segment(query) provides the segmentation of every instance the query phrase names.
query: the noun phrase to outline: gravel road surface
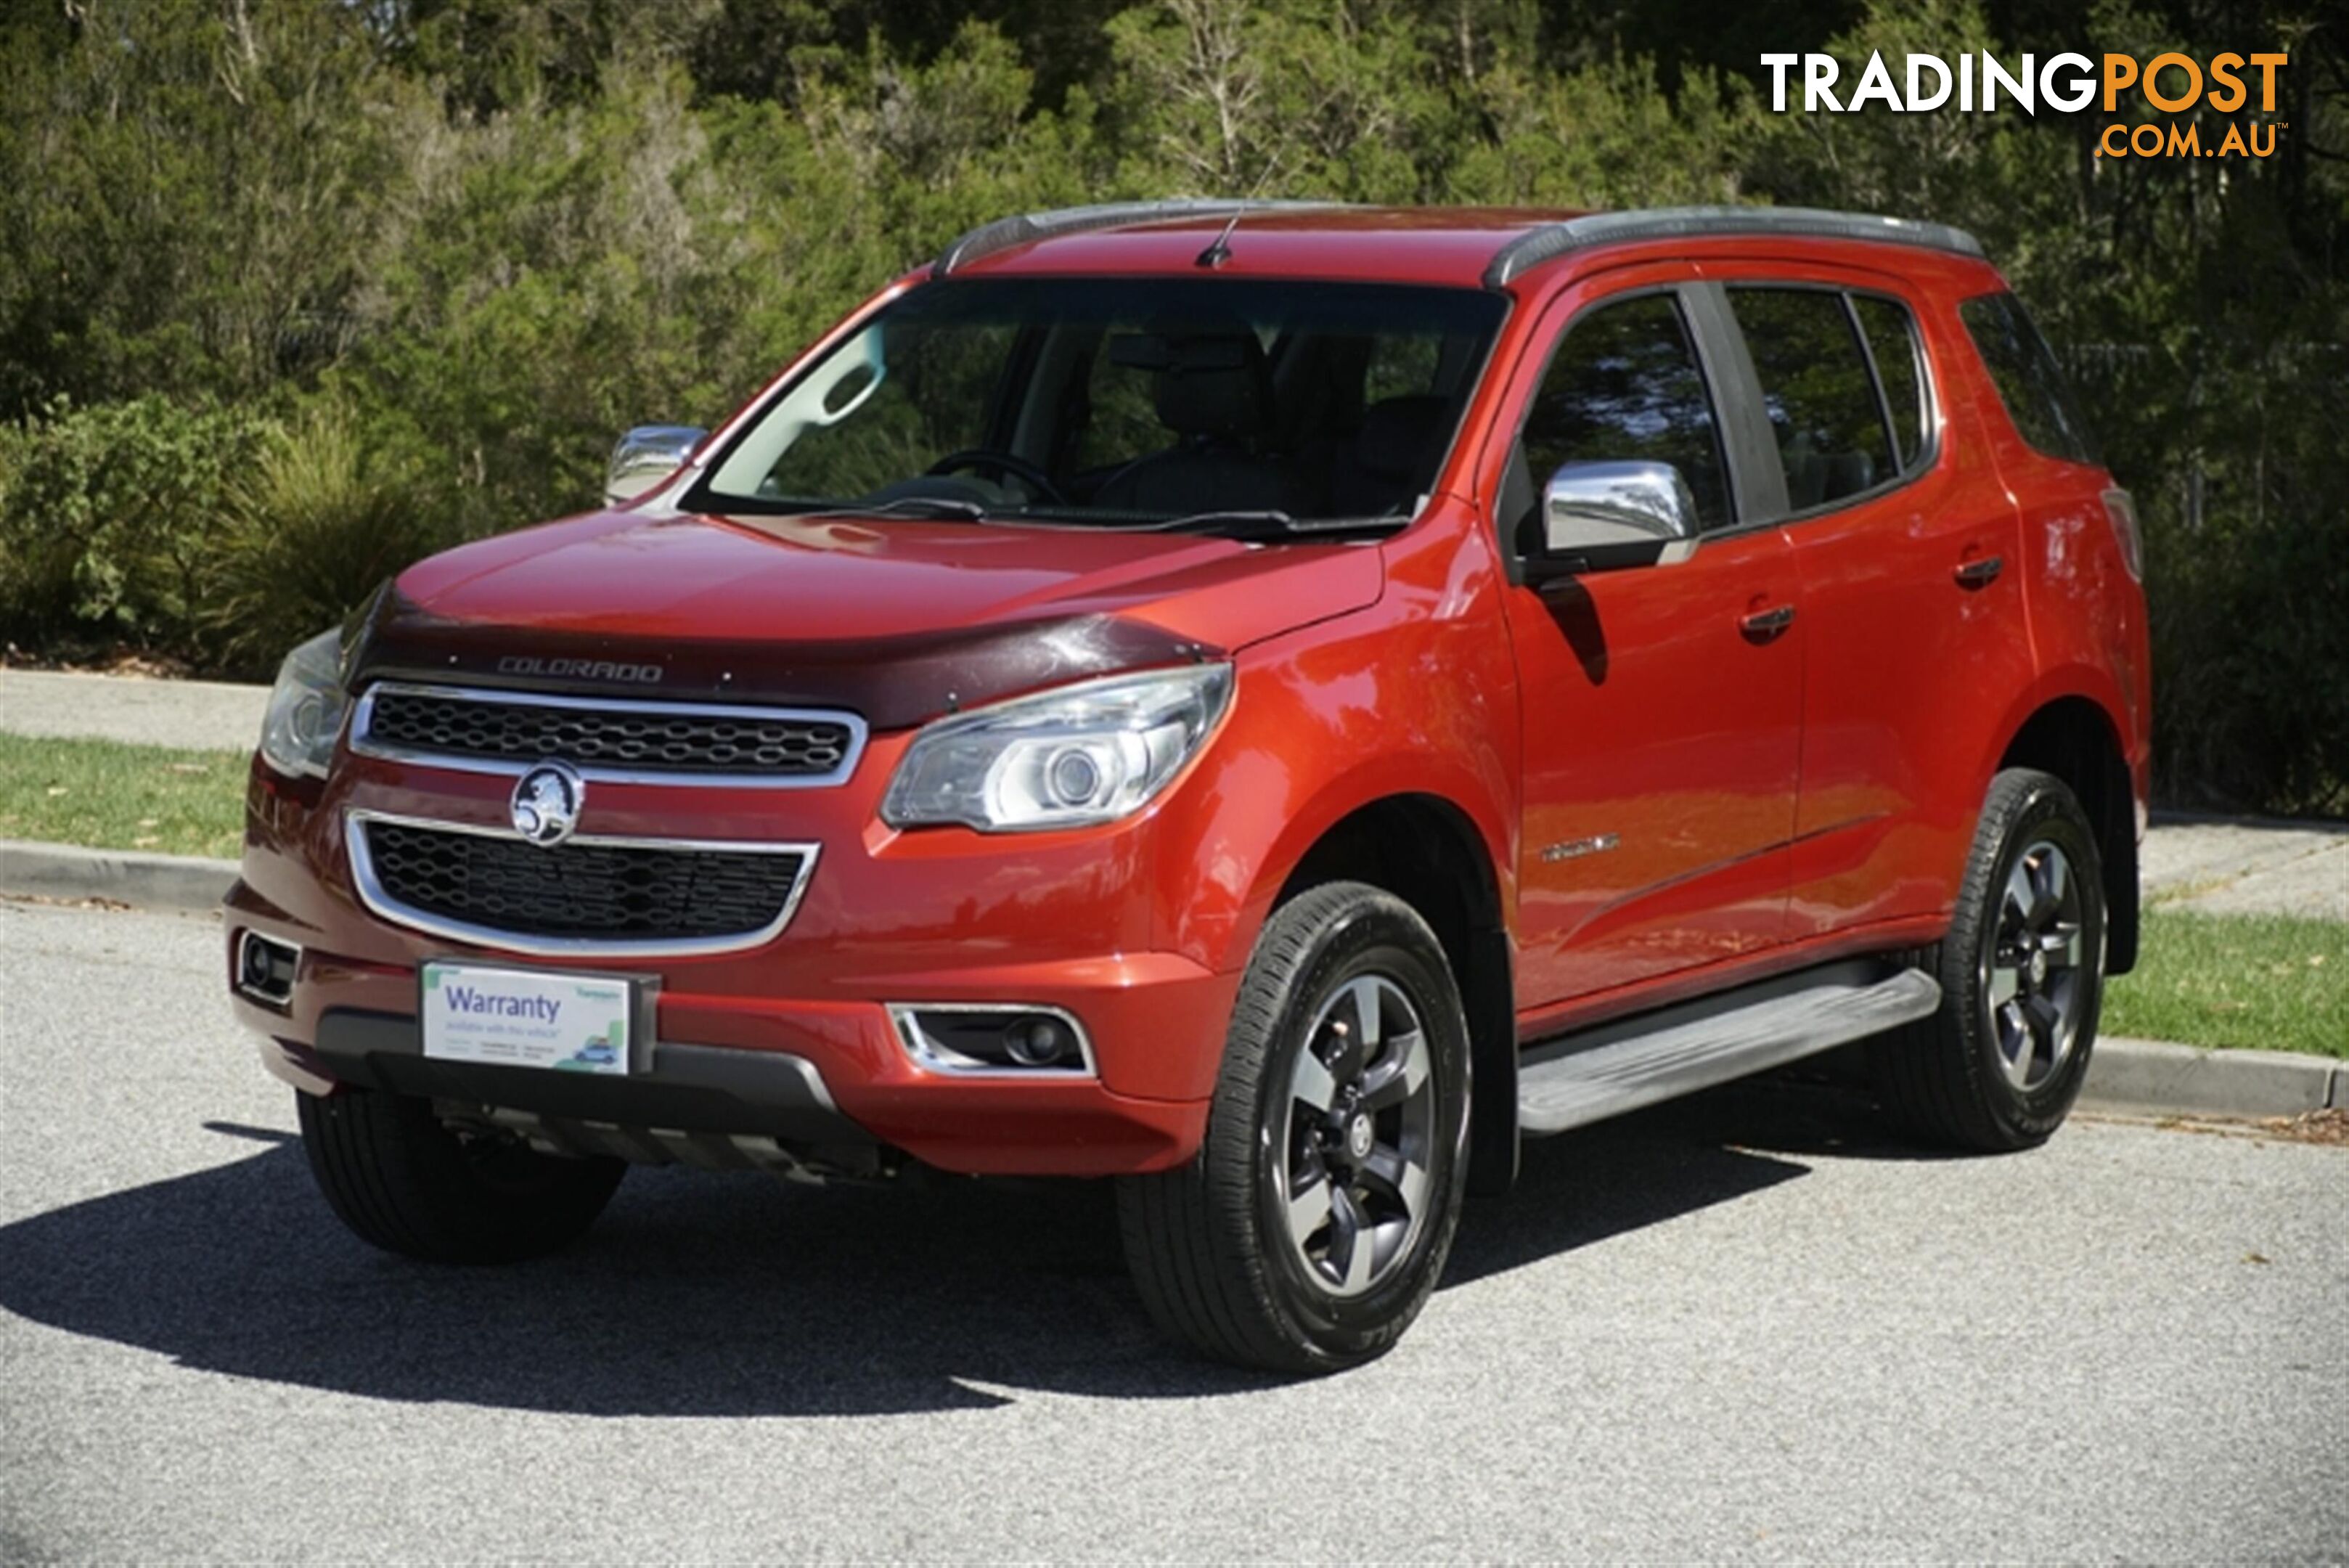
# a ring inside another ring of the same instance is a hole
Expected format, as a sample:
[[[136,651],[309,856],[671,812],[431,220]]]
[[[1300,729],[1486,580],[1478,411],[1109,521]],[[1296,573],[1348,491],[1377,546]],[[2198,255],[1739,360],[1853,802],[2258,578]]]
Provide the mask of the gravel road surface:
[[[1088,1189],[822,1192],[678,1171],[635,1171],[600,1228],[573,1253],[508,1272],[430,1270],[374,1254],[339,1231],[307,1181],[286,1092],[264,1076],[219,993],[216,927],[203,919],[0,901],[0,1562],[123,1559],[1299,1558],[2337,1560],[2349,1555],[2349,1149],[2080,1121],[2040,1152],[2002,1159],[1923,1158],[1883,1137],[1856,1095],[1797,1084],[1756,1085],[1533,1147],[1519,1192],[1471,1208],[1447,1283],[1396,1355],[1340,1379],[1283,1386],[1189,1361],[1156,1342],[1123,1276],[1102,1192]]]
[[[2188,819],[2155,826],[2143,848],[2142,881],[2147,901],[2211,914],[2282,914],[2349,921],[2349,823],[2244,823],[2210,819]]]
[[[169,747],[250,749],[257,739],[270,691],[266,686],[79,673],[12,670],[0,671],[0,730],[28,735],[93,738]]]

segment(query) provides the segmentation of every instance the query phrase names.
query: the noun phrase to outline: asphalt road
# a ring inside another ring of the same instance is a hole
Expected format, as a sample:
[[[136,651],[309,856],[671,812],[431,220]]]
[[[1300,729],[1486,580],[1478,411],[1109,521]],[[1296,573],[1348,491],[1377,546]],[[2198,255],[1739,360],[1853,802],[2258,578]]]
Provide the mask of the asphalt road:
[[[1098,1189],[808,1192],[753,1179],[638,1170],[583,1248],[502,1272],[429,1270],[376,1255],[340,1231],[308,1183],[288,1102],[225,1015],[209,920],[0,903],[0,1559],[1349,1558],[2224,1560],[2349,1557],[2349,1149],[2083,1121],[2033,1155],[1986,1161],[1920,1158],[1882,1138],[1856,1095],[1794,1084],[1744,1088],[1534,1147],[1520,1192],[1470,1210],[1448,1282],[1397,1354],[1321,1384],[1278,1386],[1190,1361],[1157,1344],[1124,1281]]]

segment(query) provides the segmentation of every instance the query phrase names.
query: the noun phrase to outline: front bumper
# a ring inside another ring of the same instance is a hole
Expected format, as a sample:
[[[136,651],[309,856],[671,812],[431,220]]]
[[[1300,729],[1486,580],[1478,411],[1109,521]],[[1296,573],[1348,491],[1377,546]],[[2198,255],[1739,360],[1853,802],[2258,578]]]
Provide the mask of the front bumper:
[[[1114,1064],[1154,1046],[1188,1051],[1201,1039],[1220,1044],[1232,983],[1171,955],[1110,957],[1056,967],[1017,965],[1006,987],[980,989],[961,976],[957,999],[1030,1002],[1065,1009],[1082,1022],[1093,1043],[1101,1075],[968,1075],[934,1072],[914,1063],[885,1009],[896,996],[858,1002],[690,993],[673,969],[658,993],[651,1071],[618,1078],[436,1061],[421,1054],[416,967],[336,954],[239,881],[225,904],[230,960],[244,929],[302,945],[290,1001],[281,1009],[231,991],[239,1021],[263,1036],[264,1061],[280,1076],[314,1094],[346,1085],[433,1097],[464,1106],[637,1132],[770,1137],[836,1168],[866,1163],[869,1151],[898,1150],[938,1169],[976,1175],[1096,1176],[1165,1170],[1188,1159],[1204,1134],[1207,1100],[1123,1094],[1108,1081]],[[477,961],[529,968],[545,961],[479,953]],[[663,1158],[657,1137],[645,1144],[646,1158]]]
[[[357,897],[347,828],[355,813],[493,826],[504,820],[511,781],[344,753],[327,781],[285,781],[256,763],[250,790],[243,875],[224,904],[228,955],[247,929],[300,949],[289,997],[274,1006],[230,987],[239,1020],[267,1038],[264,1054],[282,1075],[316,1092],[345,1083],[622,1128],[758,1135],[812,1144],[860,1139],[955,1173],[1088,1176],[1166,1169],[1187,1160],[1200,1141],[1238,978],[1153,942],[1186,891],[1156,874],[1148,815],[1103,830],[995,840],[957,829],[892,834],[874,812],[905,737],[876,735],[843,785],[778,794],[707,787],[596,785],[580,832],[821,844],[822,861],[781,933],[721,952],[645,955],[529,953],[419,929],[370,912]],[[417,1043],[418,969],[434,958],[525,969],[634,972],[658,981],[652,1068],[591,1091],[570,1086],[570,1075],[427,1063]],[[1065,1010],[1091,1036],[1092,1072],[985,1076],[936,1071],[913,1060],[888,1012],[890,1003],[947,1006],[999,1004]],[[794,1061],[806,1064],[819,1095],[802,1096]]]

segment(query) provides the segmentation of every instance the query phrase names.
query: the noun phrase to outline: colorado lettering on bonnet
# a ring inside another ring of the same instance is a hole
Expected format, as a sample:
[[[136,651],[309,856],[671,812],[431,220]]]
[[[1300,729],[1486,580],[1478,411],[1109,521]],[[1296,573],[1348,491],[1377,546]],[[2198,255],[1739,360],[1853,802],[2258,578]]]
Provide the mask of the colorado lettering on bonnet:
[[[569,677],[640,684],[657,684],[665,675],[665,667],[656,663],[626,663],[605,660],[527,656],[509,656],[499,659],[497,669],[500,673],[553,677]]]

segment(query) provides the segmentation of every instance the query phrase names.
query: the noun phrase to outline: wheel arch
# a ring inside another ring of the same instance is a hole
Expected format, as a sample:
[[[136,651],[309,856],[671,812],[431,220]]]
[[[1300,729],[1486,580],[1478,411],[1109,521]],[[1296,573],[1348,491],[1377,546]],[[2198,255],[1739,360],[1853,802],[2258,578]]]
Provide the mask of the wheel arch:
[[[2062,779],[2079,800],[2095,835],[2103,866],[2107,938],[2106,972],[2127,974],[2135,965],[2141,939],[2136,797],[2118,725],[2107,705],[2083,692],[2073,691],[2043,698],[2010,727],[1992,772],[2019,767],[2035,768]]]
[[[1469,1181],[1474,1191],[1500,1191],[1514,1180],[1517,1164],[1516,1061],[1513,961],[1503,882],[1483,834],[1466,810],[1443,795],[1414,792],[1382,795],[1352,808],[1320,831],[1291,863],[1268,907],[1274,909],[1309,888],[1330,881],[1354,880],[1380,888],[1409,904],[1433,929],[1458,982],[1470,1037],[1472,1085]]]

